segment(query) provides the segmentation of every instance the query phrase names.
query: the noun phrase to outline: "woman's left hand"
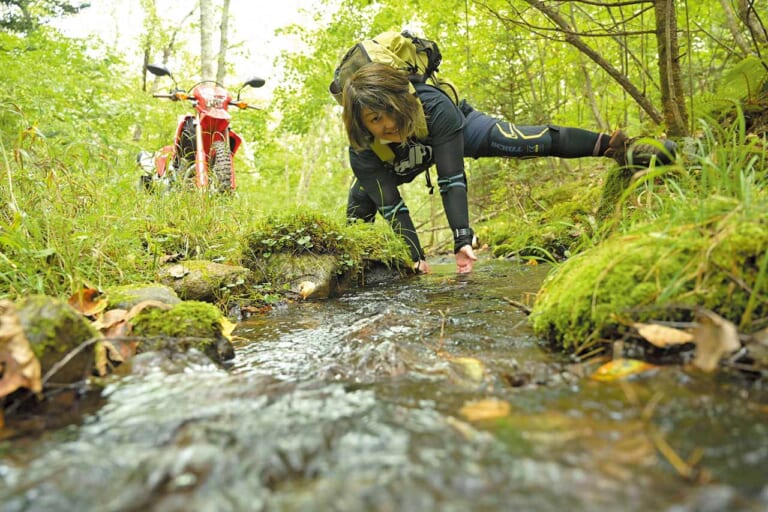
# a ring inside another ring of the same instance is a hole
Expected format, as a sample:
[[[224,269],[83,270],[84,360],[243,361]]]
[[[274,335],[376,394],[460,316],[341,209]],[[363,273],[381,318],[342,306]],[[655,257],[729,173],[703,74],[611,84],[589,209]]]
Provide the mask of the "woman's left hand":
[[[475,255],[472,246],[468,244],[461,247],[461,248],[455,255],[458,273],[470,273],[473,268],[473,262],[478,259]]]

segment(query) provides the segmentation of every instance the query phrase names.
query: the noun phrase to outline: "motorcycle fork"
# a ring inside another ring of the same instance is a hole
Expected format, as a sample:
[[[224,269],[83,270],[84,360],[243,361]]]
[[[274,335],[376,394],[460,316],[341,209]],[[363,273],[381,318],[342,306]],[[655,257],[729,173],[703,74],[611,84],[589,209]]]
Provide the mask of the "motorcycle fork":
[[[195,121],[196,143],[196,155],[195,159],[196,179],[196,183],[198,187],[206,187],[208,184],[208,162],[207,153],[203,138],[203,129],[201,123],[200,116],[196,115]]]

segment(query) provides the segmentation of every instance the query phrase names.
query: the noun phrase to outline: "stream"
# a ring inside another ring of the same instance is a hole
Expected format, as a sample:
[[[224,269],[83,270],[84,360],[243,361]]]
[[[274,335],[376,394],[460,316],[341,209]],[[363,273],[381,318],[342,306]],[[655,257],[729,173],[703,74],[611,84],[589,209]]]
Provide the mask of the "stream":
[[[596,367],[552,351],[531,332],[519,303],[530,303],[549,268],[496,260],[480,260],[471,275],[456,275],[451,260],[431,261],[432,274],[351,291],[336,299],[298,301],[240,322],[235,331],[236,358],[228,368],[217,367],[199,354],[144,353],[136,357],[129,375],[111,381],[102,393],[103,405],[73,424],[37,435],[0,441],[0,509],[4,511],[380,511],[385,512],[472,511],[768,511],[768,391],[764,382],[750,382],[736,375],[696,373],[681,367],[660,367],[621,381],[602,382],[589,378]]]

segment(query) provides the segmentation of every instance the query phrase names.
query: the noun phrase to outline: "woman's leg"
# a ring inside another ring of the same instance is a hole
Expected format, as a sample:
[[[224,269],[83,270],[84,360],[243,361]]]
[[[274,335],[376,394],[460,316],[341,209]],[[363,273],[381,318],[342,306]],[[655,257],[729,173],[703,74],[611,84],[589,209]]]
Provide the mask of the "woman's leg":
[[[472,109],[464,104],[463,108],[467,121],[464,131],[465,143],[465,156],[476,158],[483,157],[510,157],[525,158],[547,156],[567,158],[595,157],[600,156],[614,159],[618,164],[645,167],[655,160],[658,164],[665,165],[674,161],[677,145],[668,139],[657,141],[645,142],[638,137],[630,139],[623,132],[618,130],[611,134],[596,132],[579,128],[551,125],[533,126],[520,126],[496,119]]]
[[[522,158],[529,157],[552,156],[564,158],[577,158],[603,155],[609,146],[610,135],[577,128],[565,127],[552,125],[528,126],[515,125],[506,121],[498,120],[476,111],[471,111],[467,117],[467,124],[465,128],[465,156],[480,157],[515,157]]]

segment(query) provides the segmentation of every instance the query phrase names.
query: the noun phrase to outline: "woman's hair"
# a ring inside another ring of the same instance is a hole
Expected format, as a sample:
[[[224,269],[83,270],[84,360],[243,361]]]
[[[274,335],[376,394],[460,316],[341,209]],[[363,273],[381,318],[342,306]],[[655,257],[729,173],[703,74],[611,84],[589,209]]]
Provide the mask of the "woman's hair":
[[[424,136],[428,133],[421,104],[406,74],[386,64],[371,62],[360,67],[350,78],[344,86],[342,100],[344,124],[350,144],[355,151],[369,148],[373,141],[372,136],[366,128],[363,119],[362,110],[366,108],[389,115],[394,119],[403,144],[411,135]]]

